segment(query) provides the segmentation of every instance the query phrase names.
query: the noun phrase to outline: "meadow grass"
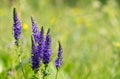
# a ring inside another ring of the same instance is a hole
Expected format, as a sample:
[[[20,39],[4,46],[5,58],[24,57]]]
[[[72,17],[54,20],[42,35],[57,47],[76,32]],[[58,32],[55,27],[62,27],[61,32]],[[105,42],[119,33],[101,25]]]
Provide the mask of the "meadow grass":
[[[86,7],[78,7],[80,6],[71,7],[64,5],[53,6],[46,1],[39,1],[42,2],[37,5],[36,4],[38,3],[31,3],[35,1],[28,2],[23,0],[19,1],[21,2],[15,3],[9,7],[7,3],[1,5],[0,10],[0,79],[24,79],[19,62],[17,58],[19,54],[15,52],[16,48],[14,44],[13,29],[13,16],[12,11],[15,6],[17,10],[23,25],[23,33],[22,38],[23,42],[22,47],[22,61],[27,78],[27,79],[31,78],[33,73],[34,73],[31,68],[31,56],[31,37],[30,37],[32,33],[31,30],[31,26],[30,16],[34,16],[39,26],[40,29],[42,25],[44,28],[45,26],[45,33],[49,27],[50,29],[51,27],[53,43],[52,49],[53,49],[52,59],[49,66],[49,73],[50,73],[47,77],[47,79],[54,79],[56,75],[56,71],[54,63],[55,59],[57,56],[57,41],[60,40],[64,49],[64,64],[62,68],[60,70],[58,75],[58,79],[119,79],[120,77],[120,66],[119,68],[120,62],[120,21],[119,9],[115,4],[111,4],[115,2],[109,2],[108,4],[101,8],[97,8],[91,5],[89,5]],[[41,73],[39,72],[38,76],[41,77]]]

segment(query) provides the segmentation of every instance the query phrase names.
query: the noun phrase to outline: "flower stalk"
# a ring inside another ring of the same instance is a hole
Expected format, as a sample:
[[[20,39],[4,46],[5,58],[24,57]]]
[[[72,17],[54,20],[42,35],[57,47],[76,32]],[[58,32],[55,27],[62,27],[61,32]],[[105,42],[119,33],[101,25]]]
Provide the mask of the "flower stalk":
[[[20,51],[22,51],[20,45],[20,40],[22,32],[22,25],[20,21],[15,8],[13,10],[13,19],[14,23],[13,28],[14,32],[15,44],[17,47],[18,56],[20,65],[22,69],[22,74],[23,72],[24,79],[26,79],[26,77],[23,66],[21,60],[22,62],[21,57],[22,52]]]
[[[50,32],[50,29],[48,29],[45,40],[43,50],[43,63],[45,68],[43,72],[43,79],[45,79],[45,77],[49,74],[47,73],[46,72],[47,68],[50,61],[51,61],[52,47],[52,40]]]
[[[57,79],[58,73],[58,72],[60,68],[63,64],[63,49],[61,45],[60,41],[58,41],[58,46],[59,44],[58,51],[58,57],[55,61],[55,65],[57,70],[56,77],[56,79]]]
[[[48,65],[49,64],[45,64],[44,68],[45,66],[45,68],[43,72],[43,79],[45,79],[45,77],[49,74],[46,72]]]
[[[59,70],[58,68],[56,74],[55,79],[57,79]]]

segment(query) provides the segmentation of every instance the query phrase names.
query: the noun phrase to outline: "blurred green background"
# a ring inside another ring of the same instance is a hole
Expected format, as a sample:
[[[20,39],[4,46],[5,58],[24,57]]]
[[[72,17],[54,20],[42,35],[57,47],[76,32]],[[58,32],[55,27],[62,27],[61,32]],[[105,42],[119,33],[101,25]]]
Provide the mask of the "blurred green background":
[[[29,79],[33,76],[33,72],[31,68],[30,58],[31,52],[31,42],[30,37],[32,33],[31,30],[31,22],[30,18],[32,15],[37,22],[39,26],[39,27],[44,26],[46,32],[48,28],[50,28],[52,33],[53,45],[53,49],[52,60],[49,66],[49,71],[50,75],[48,75],[47,79],[55,79],[56,70],[54,64],[55,59],[57,56],[57,50],[58,46],[57,41],[60,40],[64,49],[64,64],[59,73],[58,78],[59,79],[120,79],[120,13],[120,0],[0,0],[0,79],[24,79],[17,58],[18,53],[16,53],[14,43],[13,30],[13,8],[17,8],[16,9],[23,25],[23,34],[22,38],[23,42],[22,47],[23,54],[22,55],[22,60],[27,78]],[[40,72],[39,74],[39,78],[41,76]]]

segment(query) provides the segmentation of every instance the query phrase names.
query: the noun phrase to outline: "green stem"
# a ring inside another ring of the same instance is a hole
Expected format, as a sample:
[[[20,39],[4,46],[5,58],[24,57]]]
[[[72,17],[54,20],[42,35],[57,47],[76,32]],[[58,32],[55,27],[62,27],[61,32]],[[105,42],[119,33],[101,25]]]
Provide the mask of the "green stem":
[[[27,79],[24,71],[23,65],[21,61],[21,56],[22,52],[21,48],[19,44],[19,41],[18,43],[18,47],[17,45],[18,53],[19,53],[18,56],[20,65],[22,69],[22,74],[23,72],[24,79]]]
[[[55,79],[57,79],[59,70],[58,68],[57,71]]]
[[[46,70],[48,66],[48,64],[45,64],[45,69],[43,73],[43,79],[45,79],[46,75],[47,77]]]
[[[21,61],[21,55],[19,55],[19,62],[22,69],[22,74],[23,72],[24,79],[26,79],[26,76],[24,70],[23,65]]]

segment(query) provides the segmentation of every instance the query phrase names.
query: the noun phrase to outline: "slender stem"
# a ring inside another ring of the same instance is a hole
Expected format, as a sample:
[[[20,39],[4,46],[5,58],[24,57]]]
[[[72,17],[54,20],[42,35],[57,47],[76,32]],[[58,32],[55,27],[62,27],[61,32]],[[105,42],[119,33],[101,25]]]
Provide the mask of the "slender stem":
[[[19,62],[22,69],[22,74],[23,72],[24,79],[26,79],[26,76],[24,70],[23,65],[21,61],[21,55],[19,55]]]
[[[24,71],[23,65],[21,61],[21,55],[22,51],[20,46],[18,41],[18,47],[17,45],[18,53],[19,53],[18,56],[20,65],[22,69],[22,74],[23,72],[24,79],[27,79]]]
[[[55,79],[57,79],[59,70],[58,68],[57,70]]]
[[[46,70],[48,66],[48,64],[45,64],[45,69],[43,73],[43,79],[45,79],[46,75],[47,77]]]

